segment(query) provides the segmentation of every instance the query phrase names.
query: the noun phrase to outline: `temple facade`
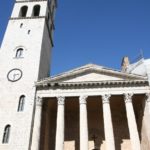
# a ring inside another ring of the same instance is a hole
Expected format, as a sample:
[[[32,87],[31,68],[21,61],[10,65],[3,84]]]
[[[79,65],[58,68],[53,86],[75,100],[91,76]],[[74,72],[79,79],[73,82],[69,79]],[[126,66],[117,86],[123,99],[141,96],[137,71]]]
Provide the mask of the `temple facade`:
[[[150,103],[149,84],[148,77],[144,75],[135,74],[115,70],[93,64],[89,64],[84,66],[61,74],[56,76],[47,78],[37,82],[36,84],[37,90],[37,101],[35,115],[35,127],[33,131],[34,139],[37,143],[41,149],[45,149],[44,145],[50,147],[47,149],[64,150],[112,150],[148,150],[150,145],[149,146],[150,129],[149,125],[150,117]],[[140,63],[136,68],[140,67],[145,64]],[[130,71],[131,71],[132,65],[130,65]],[[132,70],[134,72],[135,67]]]

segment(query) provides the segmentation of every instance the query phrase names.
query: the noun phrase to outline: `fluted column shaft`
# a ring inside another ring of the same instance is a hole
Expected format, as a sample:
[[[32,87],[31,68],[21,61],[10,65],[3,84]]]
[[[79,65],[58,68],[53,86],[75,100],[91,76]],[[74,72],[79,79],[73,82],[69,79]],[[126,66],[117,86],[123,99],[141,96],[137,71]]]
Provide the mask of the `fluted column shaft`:
[[[79,98],[80,108],[80,150],[88,150],[88,128],[87,113],[87,107],[86,103],[87,105],[86,99],[87,101],[87,96],[82,96]]]
[[[115,150],[114,136],[112,122],[111,113],[109,99],[110,101],[110,95],[102,95],[103,107],[103,111],[104,127],[105,135],[106,145],[106,149],[109,150]]]
[[[36,104],[35,115],[34,123],[33,132],[32,141],[31,150],[39,150],[40,146],[40,135],[41,131],[40,133],[41,128],[41,124],[42,112],[42,105],[43,103],[42,98],[38,97],[36,100]]]
[[[133,107],[132,102],[132,95],[134,94],[126,94],[124,95],[125,101],[126,110],[128,125],[129,129],[130,137],[131,142],[132,150],[138,150],[142,149],[140,147],[140,143],[138,131],[136,121]]]
[[[63,150],[64,148],[64,109],[65,101],[65,97],[57,97],[57,122],[56,133],[56,137],[55,150]]]

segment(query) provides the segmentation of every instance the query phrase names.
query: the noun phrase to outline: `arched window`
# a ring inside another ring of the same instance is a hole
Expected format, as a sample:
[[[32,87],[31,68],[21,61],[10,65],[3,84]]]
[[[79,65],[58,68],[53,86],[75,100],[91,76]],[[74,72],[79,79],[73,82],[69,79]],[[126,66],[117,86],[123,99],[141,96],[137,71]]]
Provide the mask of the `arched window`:
[[[35,5],[33,9],[33,11],[32,16],[35,17],[40,15],[40,5]]]
[[[23,94],[21,97],[20,95],[18,107],[18,112],[20,112],[24,110],[25,100],[25,96]]]
[[[16,56],[14,57],[19,58],[23,57],[23,48],[19,48],[18,50],[17,48],[16,55]]]
[[[26,17],[27,12],[28,8],[27,6],[22,6],[20,10],[19,17]]]
[[[9,142],[10,130],[11,126],[10,125],[6,125],[4,129],[3,138],[2,143],[8,143]]]

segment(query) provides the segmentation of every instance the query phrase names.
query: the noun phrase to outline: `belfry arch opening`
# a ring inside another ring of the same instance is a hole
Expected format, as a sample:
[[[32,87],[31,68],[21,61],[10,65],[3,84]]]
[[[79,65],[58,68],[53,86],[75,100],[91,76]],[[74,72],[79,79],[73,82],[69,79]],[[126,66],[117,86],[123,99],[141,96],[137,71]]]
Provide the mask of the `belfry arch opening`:
[[[32,16],[34,17],[38,17],[40,14],[40,5],[35,5],[33,8]]]
[[[26,6],[22,6],[20,10],[19,17],[26,17],[28,9],[28,7]]]

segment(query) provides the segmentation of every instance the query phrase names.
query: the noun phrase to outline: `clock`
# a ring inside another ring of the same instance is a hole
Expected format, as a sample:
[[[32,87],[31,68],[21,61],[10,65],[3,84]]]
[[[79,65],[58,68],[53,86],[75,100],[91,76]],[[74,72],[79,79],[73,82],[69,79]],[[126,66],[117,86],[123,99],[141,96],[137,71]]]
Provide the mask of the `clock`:
[[[15,82],[21,79],[22,75],[22,71],[19,69],[15,68],[11,70],[10,70],[7,75],[7,79],[12,82]]]

